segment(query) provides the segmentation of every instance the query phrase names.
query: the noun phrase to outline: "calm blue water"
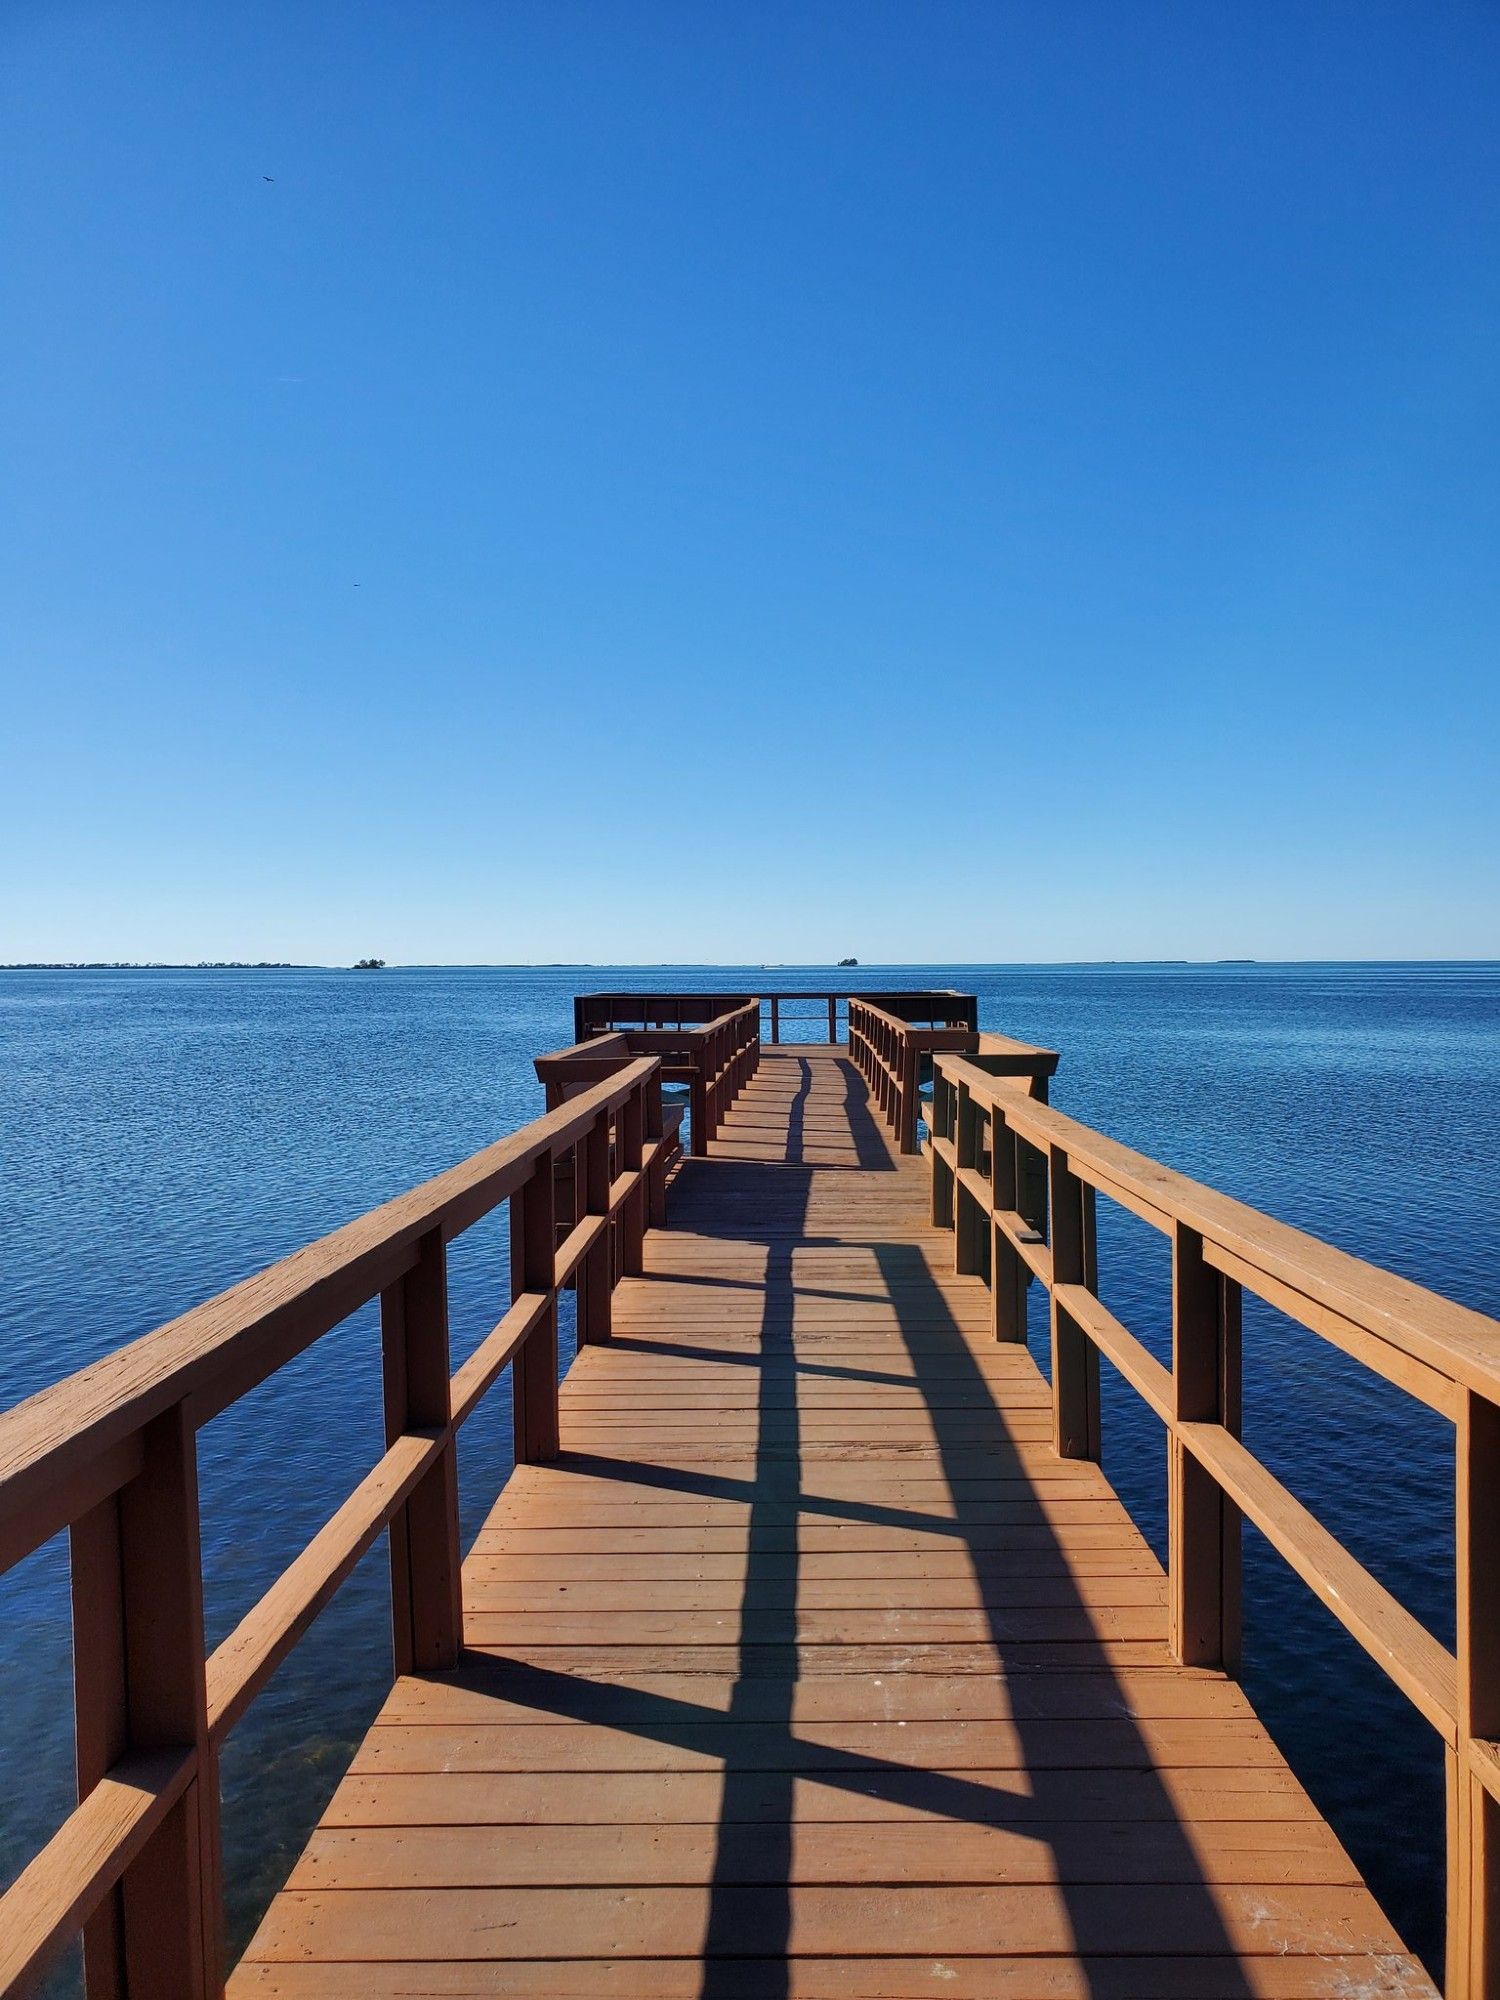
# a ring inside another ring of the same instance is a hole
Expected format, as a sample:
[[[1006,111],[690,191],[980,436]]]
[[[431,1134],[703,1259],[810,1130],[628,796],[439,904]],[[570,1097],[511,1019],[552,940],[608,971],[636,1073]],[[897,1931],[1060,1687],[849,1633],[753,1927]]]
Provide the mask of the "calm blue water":
[[[824,985],[830,969],[587,970],[0,974],[1,1408],[515,1127],[542,1108],[530,1057],[570,1039],[574,990]],[[1500,1260],[1492,1165],[1500,1114],[1500,966],[981,968],[948,966],[840,974],[865,986],[945,984],[979,993],[982,1023],[1062,1050],[1054,1102],[1147,1152],[1480,1309],[1500,1316]],[[1441,1938],[1442,1782],[1436,1741],[1321,1608],[1252,1534],[1247,1551],[1246,1681],[1253,1699],[1413,1946],[1434,1960]],[[1452,1454],[1449,1428],[1271,1312],[1246,1309],[1246,1436],[1255,1449],[1444,1642],[1452,1642]],[[225,1634],[380,1451],[379,1356],[373,1312],[349,1322],[202,1434],[201,1455],[210,1644]],[[236,1731],[225,1766],[227,1866],[238,1942],[281,1879],[385,1690],[388,1667],[383,1550],[376,1550]],[[0,1581],[0,1874],[8,1879],[65,1813],[72,1797],[65,1547],[56,1543]],[[1166,1245],[1143,1226],[1100,1203],[1101,1290],[1119,1315],[1163,1355],[1169,1346]],[[1160,1428],[1116,1379],[1105,1386],[1106,1464],[1159,1547],[1165,1486]],[[455,1245],[452,1264],[454,1356],[468,1352],[505,1303],[500,1217]],[[463,1433],[465,1532],[475,1529],[508,1465],[509,1410],[503,1385]]]

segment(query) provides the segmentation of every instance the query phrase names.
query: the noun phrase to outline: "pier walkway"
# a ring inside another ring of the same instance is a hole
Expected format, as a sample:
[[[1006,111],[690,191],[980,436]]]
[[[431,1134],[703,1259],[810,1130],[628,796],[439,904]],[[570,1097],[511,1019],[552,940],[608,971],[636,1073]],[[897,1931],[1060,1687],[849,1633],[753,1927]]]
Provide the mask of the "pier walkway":
[[[229,1985],[236,2000],[410,2000],[419,1995],[825,2000],[933,1995],[950,2000],[1338,2000],[1433,1993],[1230,1676],[1174,1661],[1165,1574],[1091,1457],[1056,1454],[1052,1391],[1023,1343],[996,1341],[996,1279],[955,1273],[955,1232],[934,1227],[930,1163],[900,1145],[845,1046],[766,1046],[699,1156],[678,1167],[665,1208],[611,1293],[609,1335],[581,1348],[560,1392],[560,1456],[517,1466],[463,1567],[463,1651],[454,1670],[403,1673]],[[1005,1211],[1023,1256],[1034,1235]]]

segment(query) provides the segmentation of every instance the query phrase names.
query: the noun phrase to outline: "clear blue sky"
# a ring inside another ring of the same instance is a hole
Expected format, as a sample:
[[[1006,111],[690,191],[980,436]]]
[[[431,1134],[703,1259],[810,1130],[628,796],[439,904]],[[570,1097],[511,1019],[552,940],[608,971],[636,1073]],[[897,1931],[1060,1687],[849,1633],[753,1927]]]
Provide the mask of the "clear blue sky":
[[[1499,955],[1500,13],[1487,4],[1210,3],[652,4],[9,0],[0,22],[0,675],[4,675],[0,955],[427,960]]]

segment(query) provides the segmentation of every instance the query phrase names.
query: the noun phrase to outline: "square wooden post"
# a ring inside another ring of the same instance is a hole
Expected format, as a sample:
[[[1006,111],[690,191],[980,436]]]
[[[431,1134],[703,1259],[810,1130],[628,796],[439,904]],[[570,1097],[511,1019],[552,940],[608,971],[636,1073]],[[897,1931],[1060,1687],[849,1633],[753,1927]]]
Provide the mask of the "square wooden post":
[[[633,1191],[623,1204],[620,1227],[621,1275],[639,1275],[643,1269],[643,1241],[646,1224],[647,1196],[645,1177],[641,1174],[645,1129],[645,1090],[638,1084],[621,1108],[619,1116],[619,1165],[622,1173],[634,1173],[640,1176]]]
[[[936,1229],[951,1229],[954,1225],[954,1175],[935,1144],[930,1150],[930,1220]],[[934,1066],[933,1131],[935,1138],[952,1139],[954,1124],[954,1089],[939,1068]]]
[[[610,1338],[612,1278],[610,1233],[607,1226],[584,1258],[579,1270],[577,1334],[579,1346],[605,1342]],[[609,1145],[609,1112],[601,1112],[580,1148],[582,1176],[580,1216],[607,1216],[610,1196]]]
[[[954,1195],[955,1217],[955,1271],[961,1274],[977,1274],[982,1268],[980,1237],[987,1225],[972,1194],[964,1184],[962,1170],[976,1167],[978,1160],[978,1115],[967,1086],[961,1083],[957,1087],[955,1147],[956,1166]]]
[[[996,1341],[1024,1344],[1027,1332],[1026,1301],[1030,1272],[998,1221],[992,1226],[991,1271],[993,1330]],[[998,1109],[991,1112],[991,1184],[994,1211],[1017,1211],[1019,1207],[1017,1147],[1014,1134]]]
[[[1185,1664],[1237,1670],[1240,1656],[1241,1592],[1241,1521],[1239,1512],[1210,1475],[1174,1436],[1168,1439],[1169,1572],[1169,1641],[1174,1657]],[[1219,1423],[1237,1437],[1240,1427],[1241,1379],[1241,1288],[1205,1263],[1201,1236],[1178,1223],[1173,1239],[1173,1392],[1175,1417],[1180,1421]]]
[[[209,2000],[223,1991],[218,1777],[207,1736],[201,1561],[195,1436],[180,1404],[152,1421],[143,1432],[144,1464],[136,1478],[73,1525],[71,1536],[77,1774],[79,1798],[86,1797],[114,1763],[128,1753],[181,1750],[195,1755],[195,1776],[84,1929],[86,1984],[90,2000]]]
[[[557,1458],[559,1447],[558,1398],[558,1342],[556,1289],[556,1235],[552,1152],[540,1154],[526,1183],[510,1199],[512,1298],[526,1292],[547,1294],[548,1304],[542,1317],[515,1357],[512,1388],[516,1463],[541,1462]]]
[[[904,1154],[915,1154],[917,1149],[918,1059],[915,1043],[907,1036],[903,1041],[900,1059],[901,1080],[900,1099],[900,1151]]]
[[[1448,1755],[1448,1879],[1447,2000],[1500,2000],[1500,1805],[1476,1771],[1472,1746],[1500,1740],[1500,1407],[1474,1391],[1462,1390],[1456,1432],[1456,1548],[1458,1704],[1458,1747]]]
[[[389,1529],[393,1646],[396,1674],[440,1670],[456,1664],[462,1641],[456,1440],[450,1435],[442,1452],[392,1518]],[[446,1430],[451,1419],[446,1257],[441,1231],[433,1230],[419,1240],[415,1266],[381,1295],[386,1445],[408,1432]]]
[[[1051,1300],[1051,1354],[1055,1449],[1060,1457],[1098,1460],[1101,1454],[1099,1395],[1099,1355],[1086,1333],[1058,1301],[1055,1287],[1068,1284],[1086,1286],[1091,1284],[1089,1207],[1083,1183],[1072,1172],[1063,1149],[1050,1148],[1049,1179],[1053,1289]]]

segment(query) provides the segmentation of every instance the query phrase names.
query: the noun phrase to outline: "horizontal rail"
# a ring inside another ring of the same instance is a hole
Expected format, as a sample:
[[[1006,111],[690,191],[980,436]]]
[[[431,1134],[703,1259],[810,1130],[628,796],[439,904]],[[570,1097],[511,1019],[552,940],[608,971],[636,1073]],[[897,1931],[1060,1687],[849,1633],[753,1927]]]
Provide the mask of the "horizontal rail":
[[[445,1447],[446,1432],[416,1433],[399,1437],[324,1526],[207,1660],[206,1723],[211,1742],[227,1733],[373,1543]]]
[[[167,1751],[123,1759],[93,1790],[0,1899],[0,1993],[26,1992],[40,1979],[58,1953],[127,1868],[182,1795],[193,1776],[195,1761],[192,1751]]]
[[[1174,1430],[1197,1461],[1417,1708],[1451,1745],[1457,1740],[1457,1661],[1230,1432],[1215,1423],[1174,1423]]]

